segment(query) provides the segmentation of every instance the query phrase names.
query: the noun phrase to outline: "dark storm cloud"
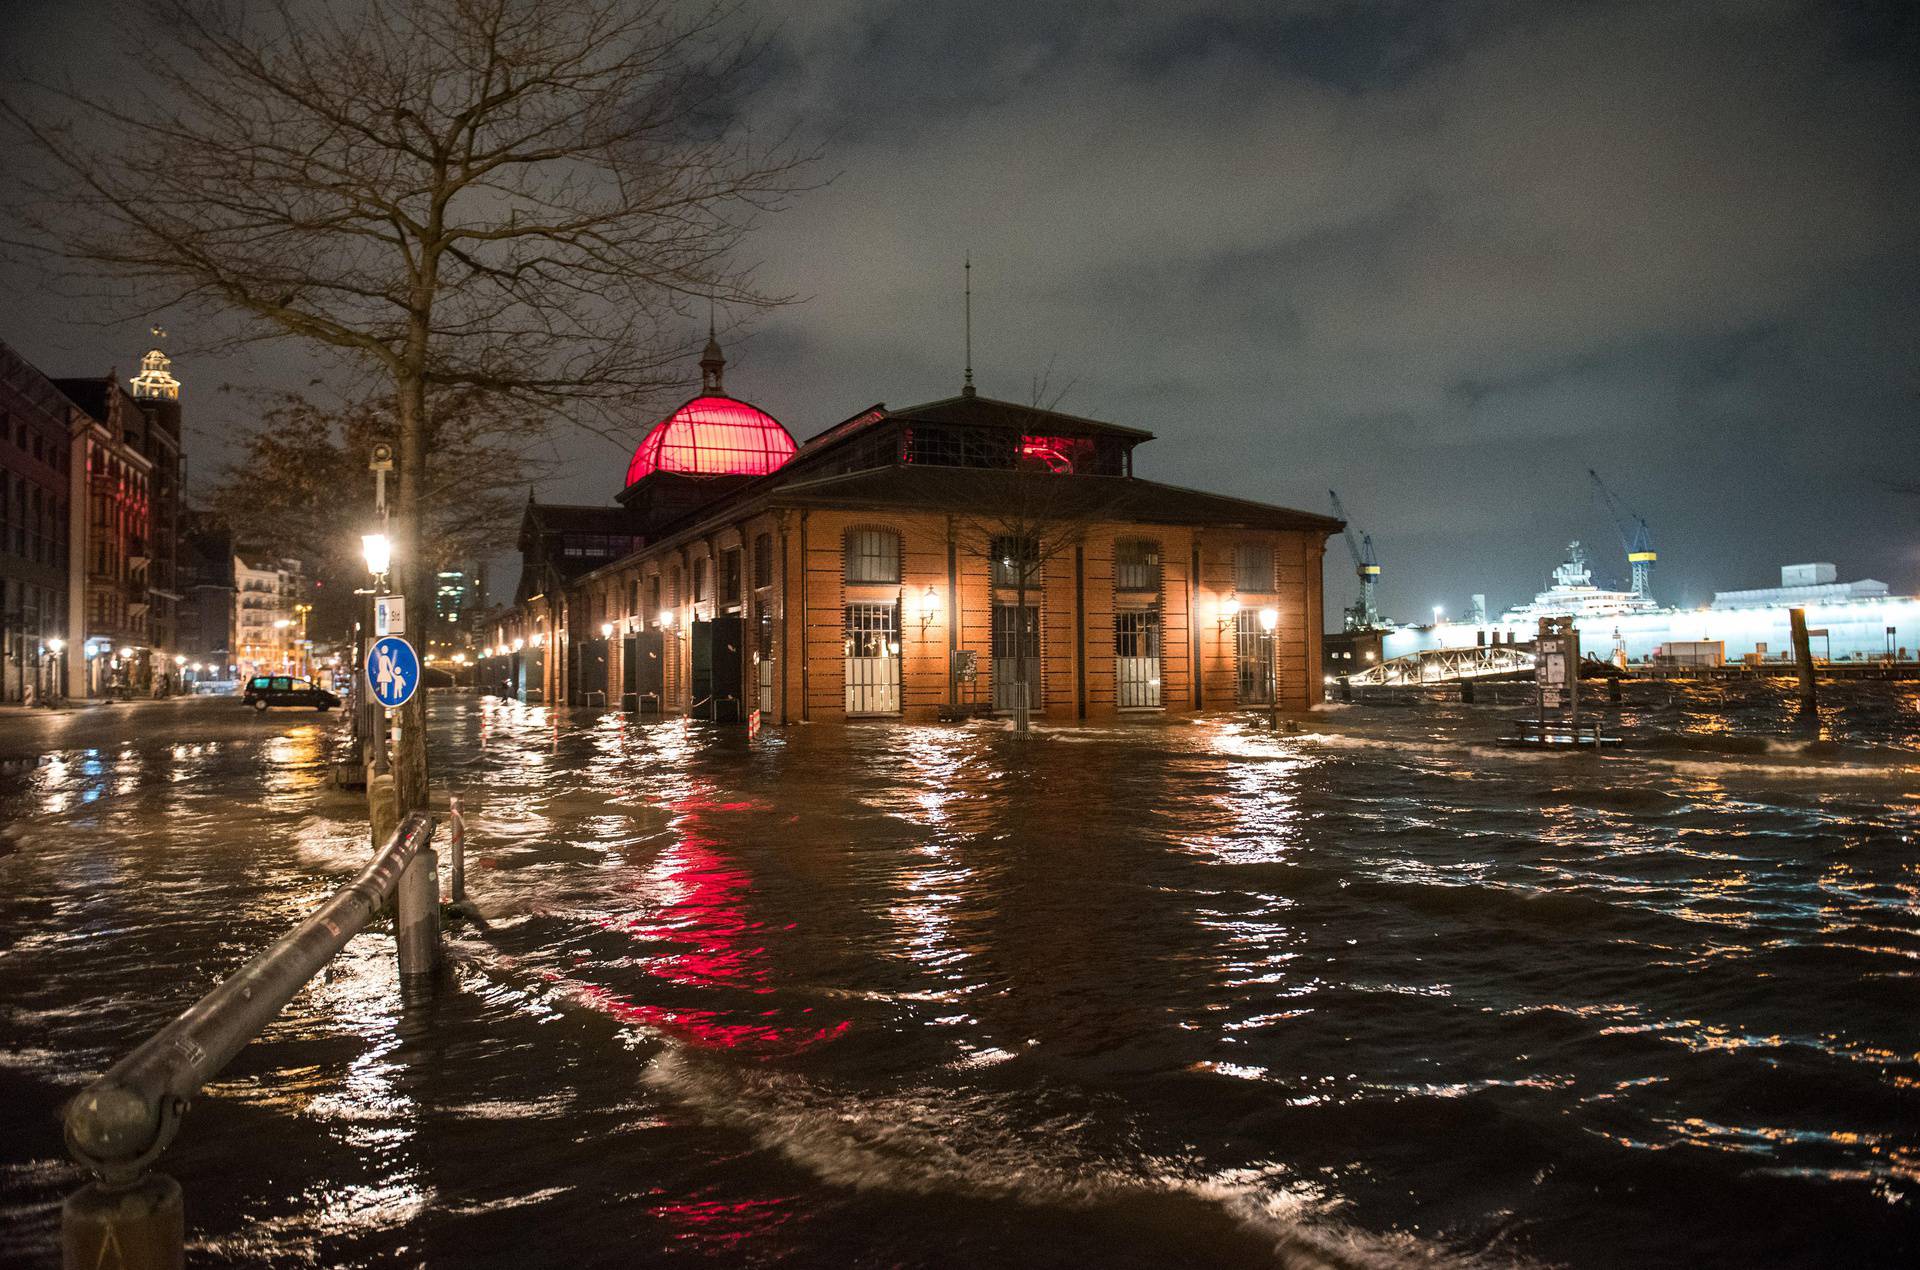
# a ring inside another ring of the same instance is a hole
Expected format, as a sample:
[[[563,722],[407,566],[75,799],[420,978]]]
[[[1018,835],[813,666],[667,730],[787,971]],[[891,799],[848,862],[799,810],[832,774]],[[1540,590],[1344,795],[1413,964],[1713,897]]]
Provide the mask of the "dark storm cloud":
[[[1387,597],[1408,616],[1480,589],[1506,601],[1534,588],[1568,536],[1613,538],[1588,494],[1585,467],[1600,466],[1657,526],[1673,597],[1760,580],[1782,558],[1815,555],[1913,584],[1916,537],[1878,475],[1902,462],[1913,402],[1912,348],[1888,333],[1912,305],[1916,160],[1910,26],[1879,12],[1742,3],[1677,6],[1306,5],[945,8],[914,21],[893,7],[827,6],[782,29],[799,74],[771,86],[769,100],[840,134],[838,183],[768,230],[771,274],[817,297],[770,326],[805,328],[804,361],[750,366],[821,422],[839,385],[859,380],[898,400],[951,390],[957,351],[956,256],[975,253],[976,361],[985,390],[1020,397],[1049,358],[1075,385],[1068,405],[1160,431],[1141,467],[1170,478],[1319,506],[1333,481],[1388,552]]]
[[[1066,408],[1156,430],[1141,473],[1319,509],[1332,483],[1382,547],[1388,608],[1408,618],[1484,590],[1498,606],[1535,590],[1569,536],[1595,540],[1602,567],[1623,572],[1584,475],[1598,466],[1655,527],[1666,599],[1765,582],[1780,561],[1817,558],[1912,589],[1920,578],[1916,508],[1888,483],[1920,483],[1913,446],[1920,186],[1915,72],[1920,26],[1911,5],[1388,3],[899,4],[842,0],[763,9],[772,44],[756,67],[750,110],[769,134],[792,126],[825,142],[833,184],[768,222],[750,246],[770,288],[809,297],[733,339],[729,383],[806,435],[881,398],[900,404],[953,392],[960,376],[960,255],[975,256],[975,361],[983,391],[1024,400],[1050,362]],[[85,345],[59,313],[34,309],[6,335],[33,355]],[[579,460],[553,496],[604,499],[605,443],[581,438]],[[292,356],[243,371],[204,368],[200,380],[308,372]],[[1330,593],[1345,602],[1344,552],[1334,545]]]

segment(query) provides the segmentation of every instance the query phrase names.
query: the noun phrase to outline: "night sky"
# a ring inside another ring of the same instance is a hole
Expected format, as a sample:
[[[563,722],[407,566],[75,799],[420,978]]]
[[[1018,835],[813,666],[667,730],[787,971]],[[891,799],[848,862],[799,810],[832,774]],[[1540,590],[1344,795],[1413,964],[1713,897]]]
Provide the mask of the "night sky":
[[[770,129],[792,125],[826,145],[822,188],[766,224],[749,245],[764,286],[805,299],[730,336],[728,385],[806,437],[880,399],[899,406],[953,394],[961,384],[961,256],[973,253],[975,374],[982,393],[1026,402],[1047,366],[1062,409],[1154,430],[1139,475],[1322,511],[1334,486],[1381,552],[1383,610],[1409,621],[1483,591],[1496,610],[1533,594],[1574,536],[1590,543],[1601,582],[1625,578],[1617,534],[1593,498],[1585,470],[1595,466],[1654,527],[1661,600],[1703,604],[1713,590],[1776,584],[1779,564],[1813,559],[1920,591],[1920,491],[1920,361],[1920,7],[1907,3],[1385,3],[889,4],[866,0],[767,2],[771,42],[743,108]],[[134,371],[145,323],[99,328],[68,303],[38,296],[16,268],[0,274],[8,301],[0,335],[54,376]],[[245,403],[219,385],[302,384],[323,368],[302,347],[281,345],[219,360],[183,358],[192,471],[208,477]],[[107,42],[112,4],[0,2],[7,62],[45,69]],[[608,502],[617,454],[607,440],[570,435],[546,499]],[[1328,554],[1329,613],[1351,600],[1351,572],[1337,540]],[[636,406],[631,440],[675,403]]]

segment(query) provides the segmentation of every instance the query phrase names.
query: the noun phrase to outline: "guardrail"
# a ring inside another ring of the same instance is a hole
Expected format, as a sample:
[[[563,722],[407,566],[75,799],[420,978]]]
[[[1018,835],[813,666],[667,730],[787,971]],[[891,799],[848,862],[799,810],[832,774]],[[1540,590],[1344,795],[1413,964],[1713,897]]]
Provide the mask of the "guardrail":
[[[65,1137],[72,1157],[98,1178],[70,1195],[63,1206],[63,1258],[66,1267],[118,1266],[130,1270],[183,1265],[184,1224],[180,1185],[148,1168],[173,1140],[194,1095],[279,1013],[286,1003],[393,899],[401,979],[417,981],[438,967],[438,898],[432,816],[416,811],[404,819],[362,872],[317,910],[110,1069],[68,1104],[65,1113]],[[464,829],[455,800],[455,825]]]

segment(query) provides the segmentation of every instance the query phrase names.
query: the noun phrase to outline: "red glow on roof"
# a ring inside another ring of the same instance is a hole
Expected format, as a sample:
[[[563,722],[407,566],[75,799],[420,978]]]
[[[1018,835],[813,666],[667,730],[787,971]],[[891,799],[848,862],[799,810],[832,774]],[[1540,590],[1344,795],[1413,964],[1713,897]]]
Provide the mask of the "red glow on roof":
[[[1020,453],[1023,464],[1030,466],[1043,466],[1056,474],[1070,474],[1092,457],[1093,447],[1090,439],[1083,437],[1066,437],[1027,435],[1021,439]]]
[[[797,450],[793,438],[774,417],[747,403],[723,396],[699,396],[686,403],[649,432],[635,451],[625,478],[628,486],[657,470],[697,475],[761,475],[778,469]]]

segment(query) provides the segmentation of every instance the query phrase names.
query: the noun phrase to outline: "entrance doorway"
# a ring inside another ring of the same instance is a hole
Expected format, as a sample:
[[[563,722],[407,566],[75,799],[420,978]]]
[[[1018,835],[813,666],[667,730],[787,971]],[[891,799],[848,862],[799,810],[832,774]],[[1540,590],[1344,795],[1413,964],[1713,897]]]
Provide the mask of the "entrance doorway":
[[[1242,705],[1266,705],[1272,700],[1274,642],[1273,635],[1261,628],[1257,612],[1242,609],[1236,616],[1236,699]]]
[[[896,715],[901,711],[898,603],[853,603],[845,606],[845,706],[848,716]]]
[[[689,705],[689,716],[716,722],[739,722],[743,720],[743,622],[738,615],[730,615],[690,623],[692,698]]]
[[[663,712],[665,688],[664,641],[660,630],[647,630],[635,633],[627,639],[623,671],[623,705],[629,711]]]
[[[1041,699],[1040,631],[1038,607],[1033,605],[1022,606],[995,602],[992,611],[992,700],[995,711],[1013,711],[1020,700],[1021,686],[1016,680],[1020,649],[1024,646],[1026,682],[1024,686],[1027,706],[1032,710]]]
[[[1161,684],[1162,674],[1162,627],[1160,610],[1156,607],[1142,610],[1123,610],[1115,614],[1115,628],[1117,709],[1157,709],[1162,706]]]

